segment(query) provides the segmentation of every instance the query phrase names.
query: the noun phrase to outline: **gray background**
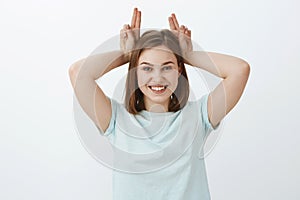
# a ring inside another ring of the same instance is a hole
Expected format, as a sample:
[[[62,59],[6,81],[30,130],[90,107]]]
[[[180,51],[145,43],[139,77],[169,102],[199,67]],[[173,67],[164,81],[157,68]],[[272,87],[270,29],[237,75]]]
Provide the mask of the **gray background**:
[[[175,12],[181,22],[192,29],[193,40],[202,46],[204,50],[233,55],[245,59],[251,65],[251,72],[245,92],[237,106],[227,115],[225,125],[218,143],[206,159],[207,170],[212,200],[236,200],[269,199],[276,200],[283,199],[296,200],[300,198],[299,186],[300,180],[300,148],[298,144],[300,138],[297,126],[299,122],[300,96],[298,91],[300,66],[299,54],[300,42],[299,38],[300,33],[299,22],[300,14],[296,12],[300,5],[296,0],[278,1],[242,1],[238,0],[206,1],[119,1],[48,1],[44,0],[14,1],[2,0],[0,4],[0,15],[1,35],[0,42],[1,64],[0,83],[1,99],[0,154],[1,158],[0,171],[0,199],[14,200],[19,199],[90,199],[111,199],[111,170],[99,164],[83,147],[76,132],[73,117],[73,92],[68,76],[68,68],[75,61],[90,54],[97,46],[113,35],[117,34],[124,23],[129,23],[134,5],[143,11],[142,24],[144,28],[167,28],[167,18],[171,12]]]

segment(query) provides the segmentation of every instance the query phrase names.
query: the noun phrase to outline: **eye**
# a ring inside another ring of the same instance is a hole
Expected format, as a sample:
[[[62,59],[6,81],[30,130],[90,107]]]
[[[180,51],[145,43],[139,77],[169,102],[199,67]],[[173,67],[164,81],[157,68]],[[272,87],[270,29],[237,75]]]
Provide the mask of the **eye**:
[[[145,71],[151,71],[151,67],[147,66],[143,66],[142,69]]]
[[[164,66],[163,69],[163,70],[167,71],[165,70],[171,70],[173,68],[170,66]]]

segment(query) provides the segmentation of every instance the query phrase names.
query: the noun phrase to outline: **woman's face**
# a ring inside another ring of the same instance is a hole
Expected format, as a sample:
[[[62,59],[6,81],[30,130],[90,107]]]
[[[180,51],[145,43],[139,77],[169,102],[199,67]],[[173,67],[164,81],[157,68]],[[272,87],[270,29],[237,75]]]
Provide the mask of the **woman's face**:
[[[144,100],[146,109],[149,110],[153,106],[158,104],[164,106],[166,112],[168,107],[171,94],[176,90],[180,73],[175,55],[171,50],[164,46],[159,46],[153,48],[144,50],[141,54],[138,61],[137,72],[138,85],[140,89],[144,95]]]

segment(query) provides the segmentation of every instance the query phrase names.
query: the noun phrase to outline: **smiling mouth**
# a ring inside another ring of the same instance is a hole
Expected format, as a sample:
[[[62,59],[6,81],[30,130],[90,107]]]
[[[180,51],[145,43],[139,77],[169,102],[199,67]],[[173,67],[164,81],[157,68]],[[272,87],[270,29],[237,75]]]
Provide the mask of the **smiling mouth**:
[[[167,85],[157,85],[153,86],[148,86],[149,89],[152,89],[150,90],[156,94],[161,94],[165,92],[167,87],[169,86]]]

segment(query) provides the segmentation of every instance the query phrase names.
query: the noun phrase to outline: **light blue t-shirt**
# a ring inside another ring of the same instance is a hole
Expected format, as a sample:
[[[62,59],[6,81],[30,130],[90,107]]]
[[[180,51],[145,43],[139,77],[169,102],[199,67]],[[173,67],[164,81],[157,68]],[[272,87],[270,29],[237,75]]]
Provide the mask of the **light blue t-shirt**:
[[[144,110],[135,115],[129,113],[124,106],[124,105],[111,98],[112,114],[110,124],[104,133],[99,130],[102,135],[107,137],[114,149],[116,153],[114,157],[113,183],[112,187],[113,193],[113,200],[210,200],[210,196],[204,158],[203,157],[203,146],[208,135],[214,129],[208,119],[207,107],[208,93],[195,101],[188,101],[186,105],[180,110],[176,112],[171,112],[157,113]]]

